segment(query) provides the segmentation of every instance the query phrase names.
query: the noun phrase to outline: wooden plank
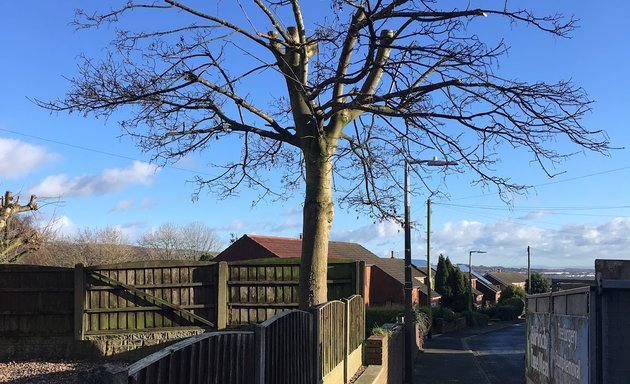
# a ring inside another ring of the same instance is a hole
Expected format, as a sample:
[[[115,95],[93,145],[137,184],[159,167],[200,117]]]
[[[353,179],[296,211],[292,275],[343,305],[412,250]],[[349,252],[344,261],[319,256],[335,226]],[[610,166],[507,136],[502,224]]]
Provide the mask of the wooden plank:
[[[85,329],[84,320],[85,298],[85,292],[84,269],[82,264],[76,264],[74,270],[74,336],[75,340],[83,340]]]
[[[136,288],[131,285],[122,283],[122,282],[108,278],[96,272],[91,272],[91,276],[98,280],[111,285],[119,285],[132,292],[138,296],[161,307],[171,309],[185,316],[189,316],[202,323],[209,326],[214,327],[214,324],[207,320],[187,310],[162,299],[145,293]]]
[[[228,284],[227,286],[228,268],[227,263],[223,262],[219,262],[217,270],[217,276],[218,280],[217,284],[216,309],[217,329],[224,329],[227,325],[228,319],[227,315],[228,307],[228,300],[227,296]]]

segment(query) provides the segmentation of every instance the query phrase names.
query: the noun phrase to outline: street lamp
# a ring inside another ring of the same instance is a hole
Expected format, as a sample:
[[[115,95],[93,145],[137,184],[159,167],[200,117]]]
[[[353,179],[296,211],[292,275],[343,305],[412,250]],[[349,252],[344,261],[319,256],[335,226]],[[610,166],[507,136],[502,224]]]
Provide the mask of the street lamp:
[[[469,293],[468,310],[472,312],[472,304],[473,300],[472,291],[472,273],[471,262],[472,254],[475,253],[487,253],[487,252],[479,250],[473,250],[469,251],[469,261],[468,265],[469,273]]]
[[[405,210],[404,214],[405,248],[404,262],[405,268],[405,283],[404,287],[405,305],[404,325],[405,329],[405,383],[413,384],[412,350],[415,337],[412,316],[412,293],[413,289],[411,267],[411,241],[410,218],[410,200],[409,196],[410,192],[409,183],[409,164],[421,164],[425,163],[429,166],[440,166],[457,165],[457,162],[440,160],[435,157],[430,160],[406,160],[404,168],[404,198]],[[429,306],[430,307],[431,286],[430,273],[430,253],[427,252],[428,263],[427,267],[429,280],[427,290]]]

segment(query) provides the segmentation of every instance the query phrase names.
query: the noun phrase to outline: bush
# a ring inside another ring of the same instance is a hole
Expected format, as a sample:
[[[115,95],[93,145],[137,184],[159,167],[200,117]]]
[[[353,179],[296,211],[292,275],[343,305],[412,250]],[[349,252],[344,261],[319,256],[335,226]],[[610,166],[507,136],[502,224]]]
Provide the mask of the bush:
[[[499,300],[499,302],[503,302],[505,300],[512,299],[510,298],[517,297],[523,299],[525,298],[526,294],[525,290],[523,288],[516,286],[510,285],[501,291],[501,296]]]
[[[522,309],[518,307],[510,305],[500,305],[495,308],[495,314],[499,319],[504,320],[513,320],[518,318],[522,314]]]
[[[498,306],[513,306],[519,309],[519,313],[518,316],[521,316],[524,312],[525,307],[525,303],[522,299],[517,297],[514,297],[500,302]]]
[[[490,319],[495,318],[496,305],[490,305],[492,306],[488,306],[480,310],[480,314],[481,313],[489,317]]]
[[[402,316],[404,313],[404,307],[399,305],[393,306],[385,306],[367,307],[365,308],[366,312],[365,314],[366,318],[366,336],[370,336],[372,328],[379,327],[386,323],[396,323],[397,316]]]
[[[472,327],[484,326],[488,324],[489,318],[489,316],[485,314],[475,311],[467,311],[462,314],[465,316],[467,326]]]
[[[441,306],[433,308],[432,309],[432,317],[434,322],[436,320],[435,319],[439,318],[443,319],[446,323],[457,321],[455,320],[459,317],[455,314],[455,312],[448,308],[446,307]]]
[[[431,312],[428,307],[421,307],[419,308],[415,307],[414,311],[416,323],[421,336],[423,337],[427,335],[431,326],[432,322],[431,317]]]

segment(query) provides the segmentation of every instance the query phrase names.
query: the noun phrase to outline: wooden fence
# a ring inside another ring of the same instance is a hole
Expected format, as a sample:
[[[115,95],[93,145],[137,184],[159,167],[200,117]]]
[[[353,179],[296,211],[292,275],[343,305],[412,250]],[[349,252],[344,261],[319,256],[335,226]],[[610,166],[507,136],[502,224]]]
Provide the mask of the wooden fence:
[[[297,308],[297,289],[299,277],[299,261],[277,263],[260,261],[234,264],[169,260],[125,263],[101,266],[85,267],[79,264],[74,269],[23,265],[0,265],[0,335],[73,335],[78,341],[88,337],[138,331],[176,330],[190,327],[210,329],[218,329],[245,324],[260,323],[284,310]],[[364,269],[361,263],[331,261],[328,270],[329,298],[335,299],[361,293]]]
[[[281,312],[298,308],[299,258],[288,263],[284,260],[275,263],[268,261],[257,261],[229,264],[227,281],[228,289],[227,301],[228,325],[259,323]],[[330,261],[328,267],[328,300],[335,300],[363,293],[363,275],[365,268],[363,262],[346,262]]]
[[[77,338],[82,339],[84,335],[93,335],[131,330],[154,330],[198,325],[211,328],[225,327],[225,321],[219,316],[217,303],[221,293],[219,287],[225,287],[225,273],[221,273],[221,268],[226,269],[224,265],[185,261],[168,261],[135,262],[83,268],[80,264],[75,267],[75,305],[77,309],[76,330]],[[217,324],[222,320],[223,324]]]
[[[67,268],[36,266],[8,265],[0,265],[0,338],[10,337],[18,337],[23,335],[36,336],[71,336],[74,310],[73,303],[73,269]]]
[[[332,301],[313,308],[315,325],[318,365],[317,380],[326,384],[347,383],[361,366],[363,361],[363,344],[365,332],[365,311],[363,298],[357,294],[348,299]]]
[[[362,351],[363,331],[360,319],[365,317],[362,296],[354,296],[348,300],[331,302],[321,306],[311,312],[292,310],[276,315],[255,327],[254,331],[220,331],[198,335],[170,346],[143,359],[124,369],[113,372],[109,378],[109,383],[146,384],[150,383],[189,384],[292,384],[347,383],[347,379],[335,380],[321,374],[337,361],[347,360],[347,345],[343,340],[362,339],[355,350]],[[345,319],[354,318],[358,329],[349,329]],[[359,359],[359,365],[350,369],[347,375],[352,376],[362,363]],[[339,327],[340,321],[347,325]],[[333,356],[324,358],[319,356]]]
[[[307,312],[296,310],[292,310],[277,315],[256,326],[257,345],[259,349],[256,372],[259,384],[308,384],[313,383],[314,375],[314,354],[313,315]]]
[[[120,382],[132,384],[174,384],[178,383],[195,384],[249,384],[255,382],[255,372],[252,368],[255,364],[255,346],[254,331],[225,331],[219,332],[207,333],[192,337],[172,345],[133,364],[123,371],[117,373]]]

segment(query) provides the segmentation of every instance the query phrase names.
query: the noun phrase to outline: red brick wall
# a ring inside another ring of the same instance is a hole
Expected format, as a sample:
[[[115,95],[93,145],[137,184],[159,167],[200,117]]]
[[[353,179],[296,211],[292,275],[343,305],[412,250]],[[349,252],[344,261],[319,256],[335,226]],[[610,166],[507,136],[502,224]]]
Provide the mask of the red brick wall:
[[[370,282],[369,301],[372,306],[395,304],[404,304],[404,293],[403,286],[398,281],[387,274],[377,267],[372,267],[370,270]]]

